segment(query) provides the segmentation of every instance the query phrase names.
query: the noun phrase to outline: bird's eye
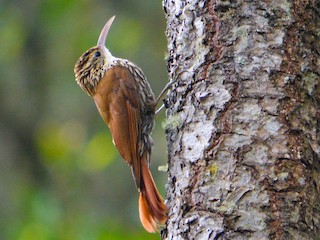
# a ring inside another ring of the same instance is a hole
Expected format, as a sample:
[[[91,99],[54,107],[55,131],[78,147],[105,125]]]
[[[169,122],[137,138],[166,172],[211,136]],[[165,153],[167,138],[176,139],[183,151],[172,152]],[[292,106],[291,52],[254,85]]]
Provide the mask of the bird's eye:
[[[94,53],[94,57],[100,57],[101,55],[102,54],[98,51]]]

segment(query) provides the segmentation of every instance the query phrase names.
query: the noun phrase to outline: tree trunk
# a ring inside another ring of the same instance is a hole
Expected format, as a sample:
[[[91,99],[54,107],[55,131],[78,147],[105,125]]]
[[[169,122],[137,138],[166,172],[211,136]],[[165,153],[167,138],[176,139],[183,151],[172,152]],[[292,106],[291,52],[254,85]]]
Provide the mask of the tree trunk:
[[[169,219],[162,233],[162,239],[320,239],[320,76],[320,4],[314,0],[296,1],[285,1],[183,0],[164,0],[163,4],[167,19],[168,56],[167,63],[170,78],[176,81],[168,94],[167,105],[167,119],[164,124],[167,134],[169,162],[169,181],[167,187],[167,202],[169,209]]]

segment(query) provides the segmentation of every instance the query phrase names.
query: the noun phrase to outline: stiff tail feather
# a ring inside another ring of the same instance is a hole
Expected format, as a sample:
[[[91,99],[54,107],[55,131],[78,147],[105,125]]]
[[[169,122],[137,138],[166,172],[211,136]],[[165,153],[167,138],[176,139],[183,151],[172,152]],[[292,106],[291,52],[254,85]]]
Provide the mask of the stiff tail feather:
[[[147,165],[146,158],[143,157],[141,160],[141,181],[139,201],[139,214],[141,222],[146,231],[150,232],[150,233],[158,231],[158,226],[165,223],[167,219],[167,208],[163,201],[163,200],[156,187],[153,179],[149,169]]]

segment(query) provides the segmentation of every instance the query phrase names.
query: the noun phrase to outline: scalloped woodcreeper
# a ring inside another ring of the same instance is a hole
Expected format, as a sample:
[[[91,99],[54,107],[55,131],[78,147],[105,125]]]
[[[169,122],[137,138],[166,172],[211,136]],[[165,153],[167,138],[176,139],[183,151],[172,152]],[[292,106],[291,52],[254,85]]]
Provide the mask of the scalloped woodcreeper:
[[[140,193],[139,200],[139,211],[140,219],[144,228],[149,232],[156,232],[159,224],[164,224],[167,219],[167,209],[156,187],[149,168],[151,149],[153,143],[150,135],[154,125],[154,118],[157,102],[150,86],[141,69],[129,61],[124,59],[113,57],[110,52],[105,46],[107,35],[115,16],[113,16],[105,25],[100,35],[97,46],[91,48],[82,55],[77,62],[74,69],[76,81],[85,92],[93,97],[98,110],[103,119],[110,129],[114,143],[118,149],[123,159],[130,165],[137,189]]]

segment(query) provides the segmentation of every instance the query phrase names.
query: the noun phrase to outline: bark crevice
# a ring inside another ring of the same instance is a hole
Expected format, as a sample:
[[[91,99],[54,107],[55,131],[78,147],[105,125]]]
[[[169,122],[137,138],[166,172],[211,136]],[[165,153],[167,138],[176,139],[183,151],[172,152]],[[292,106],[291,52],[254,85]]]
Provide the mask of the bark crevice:
[[[179,123],[167,129],[169,165],[169,181],[167,187],[167,200],[170,211],[164,239],[316,239],[320,232],[320,139],[319,135],[320,123],[320,76],[320,35],[318,30],[320,27],[319,6],[315,1],[262,1],[254,2],[209,0],[175,1],[163,0],[164,7],[168,21],[167,35],[169,55],[167,65],[170,77],[178,79],[168,96],[168,117],[179,119]]]

